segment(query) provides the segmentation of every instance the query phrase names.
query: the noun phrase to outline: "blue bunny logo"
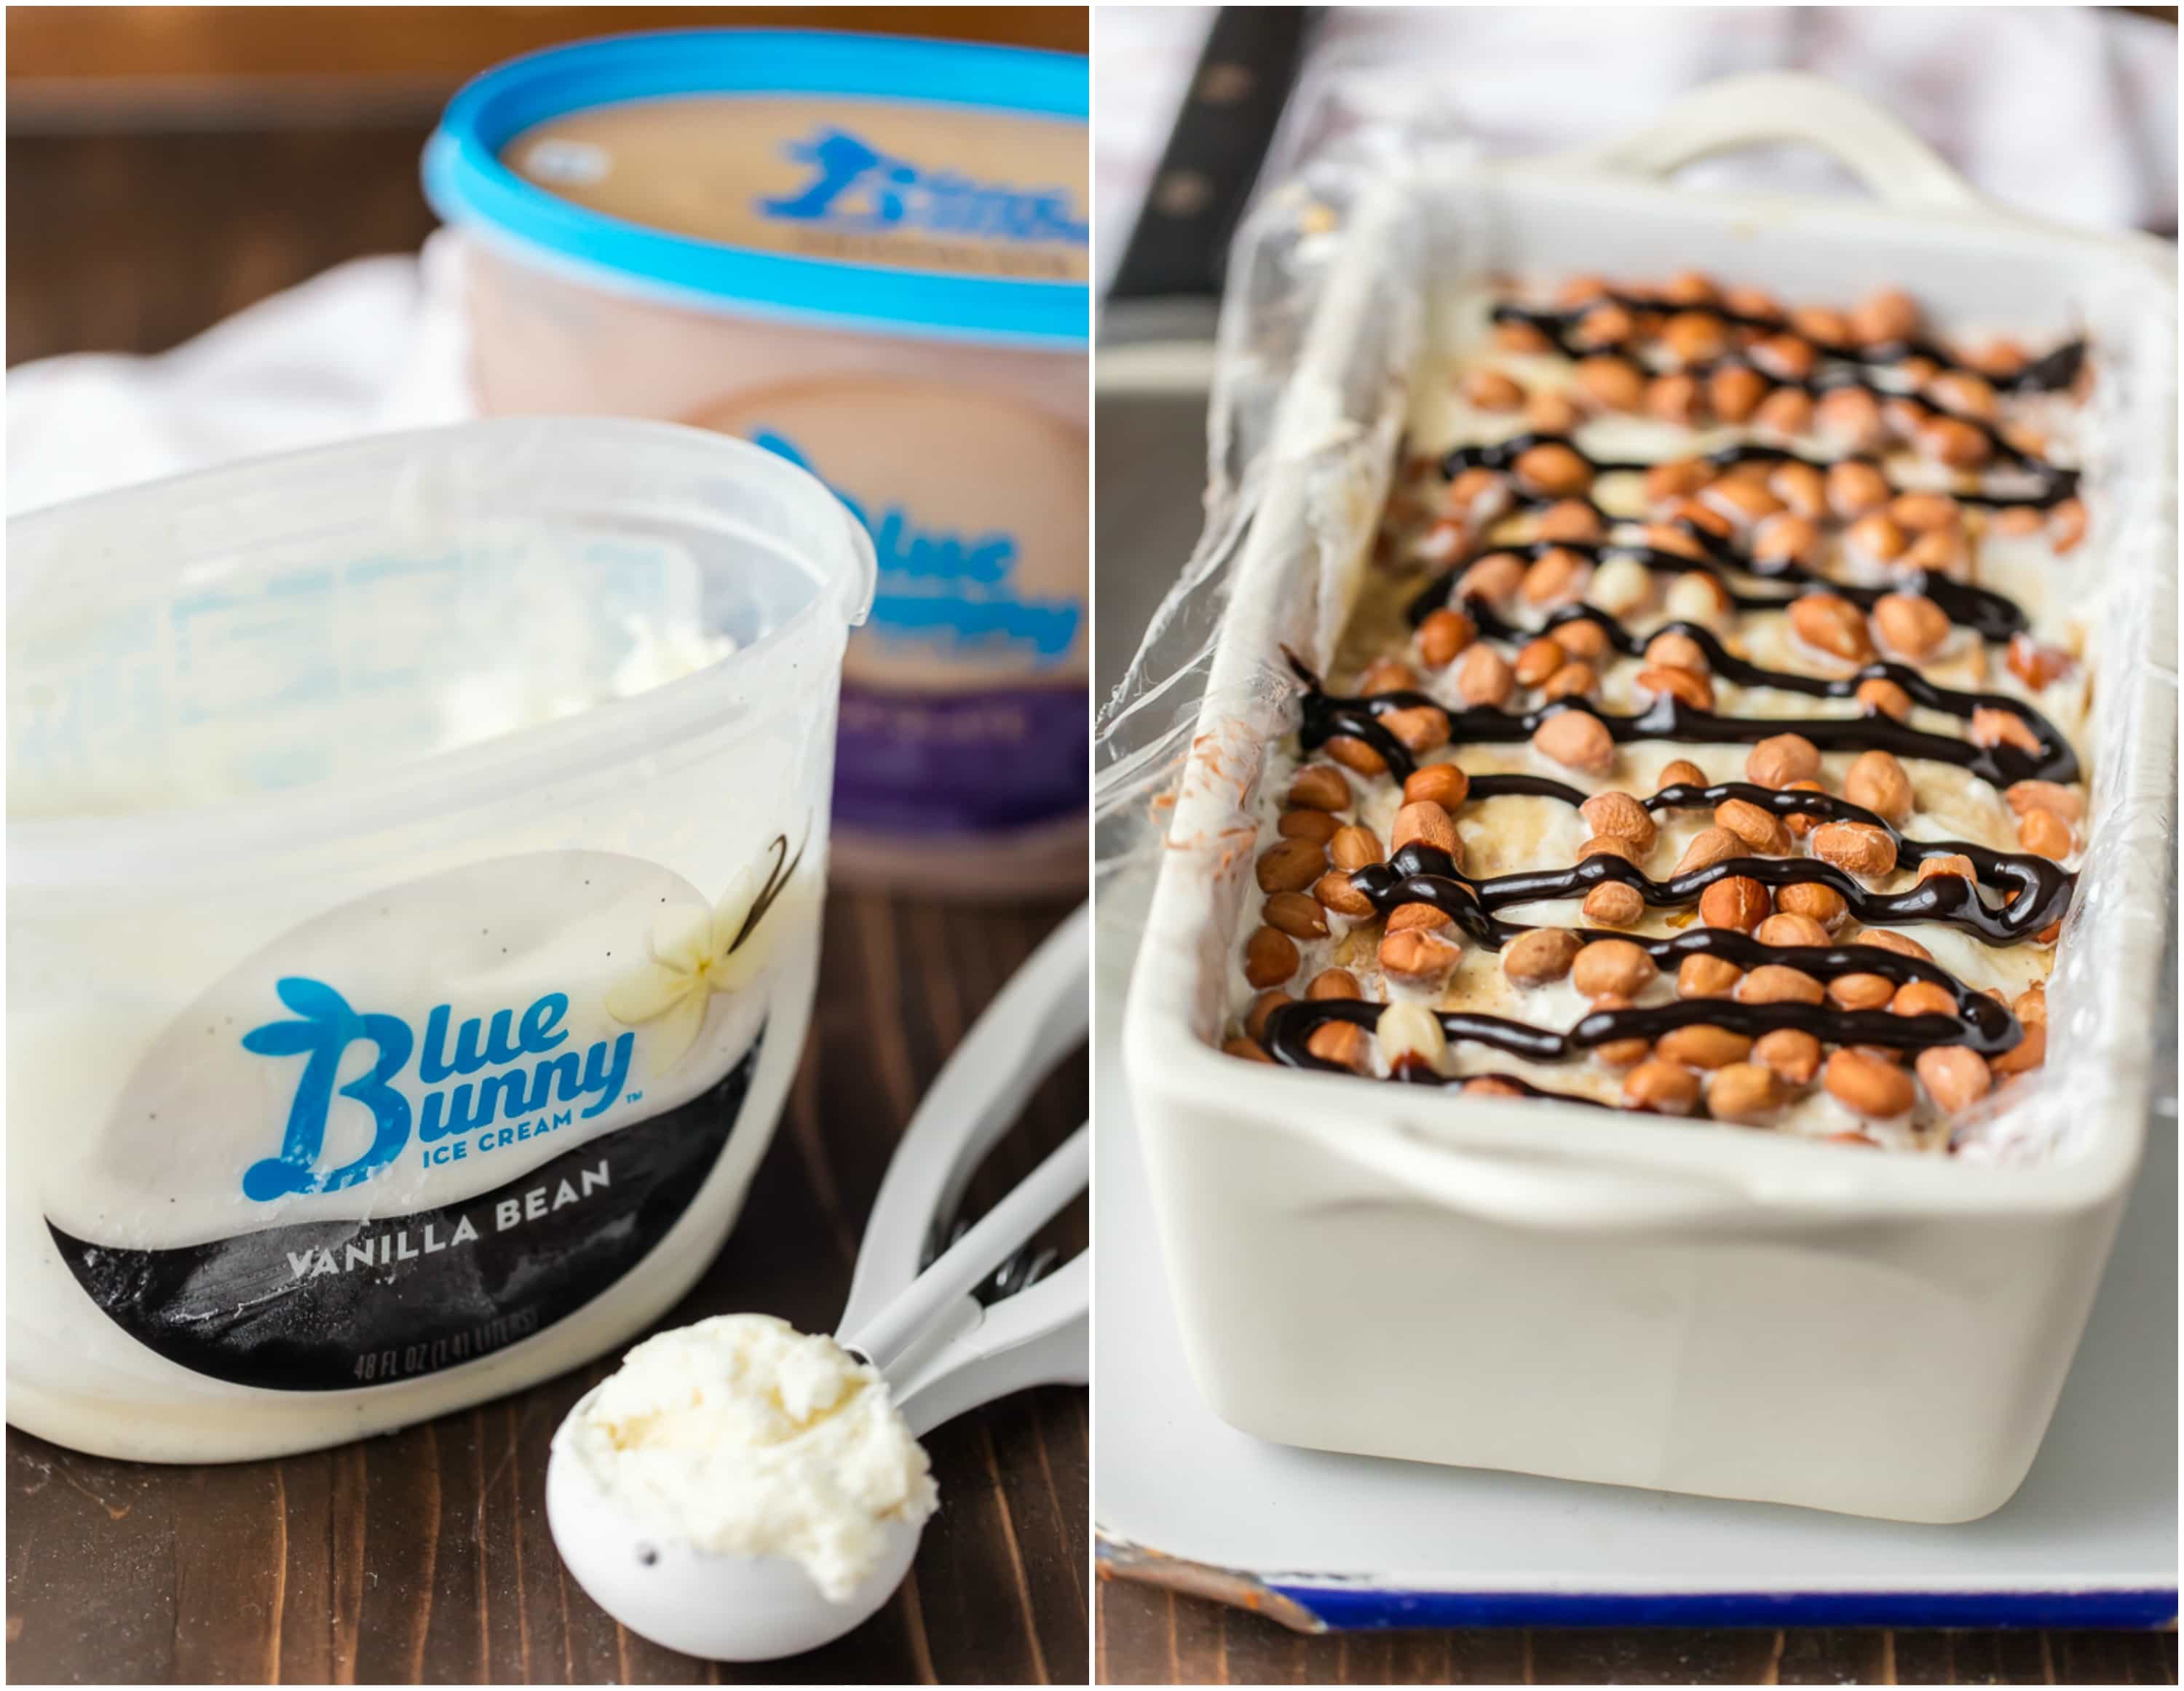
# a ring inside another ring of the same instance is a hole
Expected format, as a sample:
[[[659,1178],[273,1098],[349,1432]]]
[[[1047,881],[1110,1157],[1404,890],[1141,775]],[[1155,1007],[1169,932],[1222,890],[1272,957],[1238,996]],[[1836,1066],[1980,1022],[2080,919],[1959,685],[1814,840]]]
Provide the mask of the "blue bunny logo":
[[[395,1015],[356,1013],[332,987],[306,977],[289,976],[276,982],[277,996],[300,1019],[265,1023],[242,1036],[243,1049],[266,1056],[305,1055],[308,1060],[291,1105],[281,1155],[254,1163],[242,1181],[245,1195],[258,1202],[315,1191],[334,1192],[359,1183],[398,1157],[410,1136],[411,1112],[409,1102],[388,1083],[409,1060],[414,1043],[410,1027]],[[340,1094],[365,1105],[375,1123],[372,1142],[355,1161],[318,1174],[327,1119],[343,1056],[352,1043],[368,1040],[379,1054],[370,1072],[339,1088]]]

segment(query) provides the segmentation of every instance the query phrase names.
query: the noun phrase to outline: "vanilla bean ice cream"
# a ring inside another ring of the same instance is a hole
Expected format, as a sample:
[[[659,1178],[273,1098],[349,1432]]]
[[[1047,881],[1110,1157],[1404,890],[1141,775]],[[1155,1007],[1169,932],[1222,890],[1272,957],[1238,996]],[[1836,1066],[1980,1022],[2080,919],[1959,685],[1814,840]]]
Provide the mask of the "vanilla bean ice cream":
[[[900,1520],[920,1525],[938,1506],[928,1460],[878,1373],[826,1336],[804,1335],[775,1316],[734,1314],[659,1334],[632,1349],[621,1369],[581,1405],[556,1437],[557,1451],[579,1466],[603,1494],[664,1537],[713,1554],[785,1557],[800,1564],[829,1601],[847,1602],[880,1556],[885,1525]]]

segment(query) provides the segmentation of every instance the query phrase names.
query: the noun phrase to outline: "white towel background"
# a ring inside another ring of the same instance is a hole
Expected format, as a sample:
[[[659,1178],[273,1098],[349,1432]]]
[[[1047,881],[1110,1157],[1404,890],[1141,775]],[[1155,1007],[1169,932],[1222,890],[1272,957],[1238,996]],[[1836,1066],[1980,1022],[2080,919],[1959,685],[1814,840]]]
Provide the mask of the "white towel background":
[[[1347,8],[1330,15],[1299,83],[1298,101],[1333,96],[1386,116],[1424,105],[1450,109],[1490,152],[1521,153],[1601,140],[1636,127],[1682,90],[1737,70],[1802,67],[1836,79],[1898,114],[1997,200],[2070,223],[2174,229],[2176,192],[2176,32],[2157,21],[2092,8]],[[6,502],[10,512],[231,458],[307,446],[364,432],[457,420],[469,414],[456,298],[458,253],[437,236],[421,257],[357,260],[255,306],[170,353],[150,359],[87,353],[25,364],[8,373]],[[1103,281],[1120,257],[1204,42],[1212,8],[1100,7],[1094,27],[1096,256]],[[1821,191],[1850,186],[1826,161],[1806,154],[1774,153],[1695,166],[1693,178]]]
[[[1527,154],[1602,142],[1639,128],[1680,93],[1732,73],[1802,69],[1832,79],[1895,114],[1997,202],[2069,224],[2174,231],[2177,199],[2177,31],[2158,20],[2098,8],[1587,8],[1487,6],[1410,8],[1347,7],[1328,14],[1292,96],[1292,107],[1332,95],[1350,108],[1392,118],[1424,108],[1450,112],[1489,154]],[[1101,6],[1095,13],[1096,257],[1103,285],[1121,257],[1205,41],[1214,8]],[[1685,180],[1718,186],[1769,186],[1798,192],[1859,191],[1840,169],[1811,152],[1774,151],[1695,165]]]

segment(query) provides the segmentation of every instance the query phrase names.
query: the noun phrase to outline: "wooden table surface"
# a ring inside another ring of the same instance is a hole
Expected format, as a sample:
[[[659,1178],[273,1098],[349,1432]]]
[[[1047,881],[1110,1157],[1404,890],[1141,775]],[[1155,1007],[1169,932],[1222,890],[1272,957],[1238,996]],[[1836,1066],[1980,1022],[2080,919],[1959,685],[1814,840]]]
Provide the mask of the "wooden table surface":
[[[1234,1607],[1103,1576],[1099,1587],[1096,1671],[1101,1683],[1855,1684],[2176,1684],[2178,1677],[2176,1635],[2092,1632],[1895,1632],[1872,1630],[1517,1629],[1305,1635]]]
[[[8,1430],[7,1671],[13,1682],[546,1682],[1083,1683],[1088,1675],[1089,1479],[1086,1393],[1043,1388],[959,1418],[927,1438],[943,1496],[908,1582],[873,1621],[827,1650],[739,1674],[651,1646],[607,1619],[564,1575],[545,1526],[542,1488],[549,1436],[571,1403],[605,1371],[598,1367],[384,1438],[302,1457],[216,1467],[162,1468],[86,1457]],[[259,298],[353,255],[414,248],[432,225],[415,185],[421,129],[12,137],[9,146],[8,359],[81,349],[159,351]],[[819,995],[805,1060],[729,1243],[671,1323],[730,1310],[772,1310],[808,1331],[827,1331],[841,1309],[861,1230],[897,1135],[946,1053],[1067,906],[961,909],[874,893],[837,893],[827,906]],[[1086,1116],[1087,1067],[1079,1059],[1050,1080],[973,1183],[970,1209],[983,1210]],[[1045,1237],[1072,1251],[1087,1236],[1082,1202]]]

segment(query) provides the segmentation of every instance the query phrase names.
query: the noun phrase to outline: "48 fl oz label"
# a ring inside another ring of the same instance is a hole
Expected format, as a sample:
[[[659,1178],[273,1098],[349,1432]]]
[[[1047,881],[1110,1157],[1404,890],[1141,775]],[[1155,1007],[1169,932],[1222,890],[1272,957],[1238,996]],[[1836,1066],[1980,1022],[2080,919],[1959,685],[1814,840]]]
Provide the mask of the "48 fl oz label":
[[[351,1372],[358,1385],[374,1385],[445,1369],[492,1353],[537,1332],[540,1325],[536,1308],[526,1307],[499,1315],[468,1330],[406,1346],[371,1349],[356,1354]]]

